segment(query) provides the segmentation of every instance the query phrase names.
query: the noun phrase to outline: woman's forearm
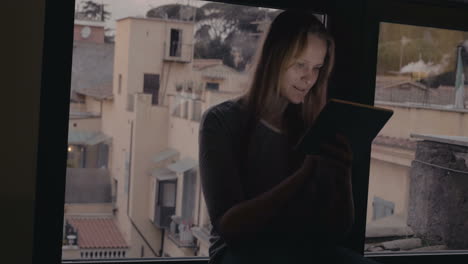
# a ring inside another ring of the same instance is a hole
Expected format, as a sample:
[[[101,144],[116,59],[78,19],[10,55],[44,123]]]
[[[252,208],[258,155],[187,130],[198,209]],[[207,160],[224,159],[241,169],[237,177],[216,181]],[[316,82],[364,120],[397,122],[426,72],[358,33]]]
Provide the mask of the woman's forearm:
[[[352,187],[350,174],[345,175],[342,173],[331,174],[325,173],[316,180],[312,179],[307,182],[304,194],[302,197],[299,208],[303,208],[302,214],[306,222],[308,221],[319,227],[315,231],[320,232],[325,231],[330,234],[335,236],[341,236],[348,232],[354,221],[354,203],[352,193]]]
[[[282,181],[282,182],[272,189],[250,200],[245,201],[236,205],[228,210],[221,218],[219,224],[221,234],[227,242],[235,243],[239,238],[243,239],[248,234],[252,235],[261,230],[274,221],[278,214],[290,201],[293,196],[297,194],[304,184],[308,175],[307,175],[299,170],[296,173]]]
[[[330,211],[330,217],[329,222],[331,225],[331,230],[336,230],[338,235],[341,233],[347,233],[353,225],[354,221],[354,203],[352,189],[351,172],[347,172],[343,175],[337,175],[335,183],[335,194],[332,200],[333,201],[329,207]]]

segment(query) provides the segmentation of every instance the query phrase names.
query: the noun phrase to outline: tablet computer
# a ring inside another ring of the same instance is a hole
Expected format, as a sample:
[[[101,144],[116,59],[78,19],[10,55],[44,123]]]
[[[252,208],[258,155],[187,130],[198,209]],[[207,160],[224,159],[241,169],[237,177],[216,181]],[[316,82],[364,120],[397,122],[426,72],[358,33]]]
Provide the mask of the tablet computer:
[[[320,113],[313,125],[307,129],[304,135],[300,140],[296,148],[306,154],[317,154],[319,149],[319,145],[326,139],[330,137],[335,137],[336,133],[340,133],[347,137],[353,151],[360,145],[370,145],[374,139],[393,114],[393,110],[337,99],[330,99]]]

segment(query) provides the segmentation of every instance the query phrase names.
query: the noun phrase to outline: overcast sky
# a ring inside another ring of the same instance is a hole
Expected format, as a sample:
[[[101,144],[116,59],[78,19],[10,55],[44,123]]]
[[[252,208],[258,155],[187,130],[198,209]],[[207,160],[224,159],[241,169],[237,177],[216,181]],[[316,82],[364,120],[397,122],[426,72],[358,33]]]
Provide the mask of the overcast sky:
[[[106,27],[115,28],[115,20],[125,17],[132,16],[145,16],[146,12],[152,8],[167,4],[177,3],[178,4],[189,4],[195,6],[200,6],[208,2],[207,1],[191,0],[94,0],[96,3],[105,3],[105,10],[111,11],[111,18],[106,23]],[[81,3],[82,0],[75,0],[76,4]]]

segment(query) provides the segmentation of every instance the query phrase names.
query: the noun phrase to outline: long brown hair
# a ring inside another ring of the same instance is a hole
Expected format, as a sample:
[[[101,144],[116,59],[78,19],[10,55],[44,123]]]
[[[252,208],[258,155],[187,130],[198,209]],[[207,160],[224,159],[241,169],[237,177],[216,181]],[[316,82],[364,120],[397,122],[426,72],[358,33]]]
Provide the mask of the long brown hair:
[[[252,122],[256,121],[267,111],[268,107],[277,103],[280,97],[280,85],[281,79],[289,66],[292,60],[303,52],[307,46],[308,35],[313,34],[326,42],[327,50],[323,66],[321,67],[317,81],[305,97],[304,102],[299,105],[289,104],[284,114],[283,119],[282,128],[286,133],[291,132],[295,134],[300,133],[302,129],[311,125],[326,102],[326,95],[328,80],[332,70],[334,62],[334,40],[320,20],[311,13],[298,10],[286,10],[279,14],[274,20],[270,26],[269,30],[264,39],[262,47],[257,57],[256,68],[251,83],[250,87],[240,99],[245,103]]]

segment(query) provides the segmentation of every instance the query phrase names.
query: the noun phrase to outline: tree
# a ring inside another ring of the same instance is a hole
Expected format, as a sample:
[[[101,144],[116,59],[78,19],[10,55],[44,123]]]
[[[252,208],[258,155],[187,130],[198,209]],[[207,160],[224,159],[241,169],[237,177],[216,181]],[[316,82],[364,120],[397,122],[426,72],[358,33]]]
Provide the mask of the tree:
[[[253,35],[259,34],[261,29],[257,22],[261,21],[266,22],[271,21],[281,11],[273,11],[256,7],[218,3],[208,3],[198,8],[184,5],[174,4],[165,5],[154,8],[148,11],[146,16],[151,17],[167,19],[187,20],[195,22],[195,32],[194,36],[195,40],[194,53],[194,58],[211,58],[222,59],[224,64],[232,67],[238,70],[243,70],[248,63],[250,63],[257,47],[258,38]]]
[[[104,8],[104,4],[100,4],[95,2],[91,0],[87,0],[81,2],[83,5],[79,11],[78,9],[78,14],[90,19],[97,20],[105,21],[109,19],[111,14],[111,13],[105,10]]]
[[[192,21],[201,19],[203,16],[202,10],[196,7],[189,6],[177,4],[169,4],[165,5],[153,8],[146,13],[146,17],[158,18],[167,19],[172,19]]]
[[[201,58],[220,59],[224,62],[222,64],[235,68],[235,65],[233,61],[232,52],[232,47],[228,44],[224,42],[224,43],[219,39],[221,38],[217,38],[209,41],[204,41],[195,43],[195,49],[194,58]]]

